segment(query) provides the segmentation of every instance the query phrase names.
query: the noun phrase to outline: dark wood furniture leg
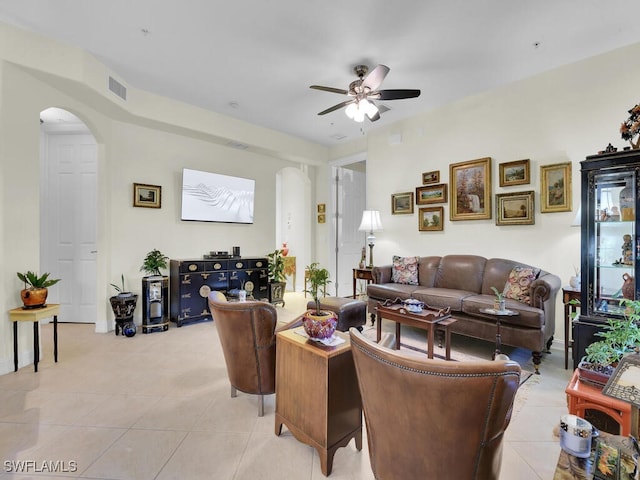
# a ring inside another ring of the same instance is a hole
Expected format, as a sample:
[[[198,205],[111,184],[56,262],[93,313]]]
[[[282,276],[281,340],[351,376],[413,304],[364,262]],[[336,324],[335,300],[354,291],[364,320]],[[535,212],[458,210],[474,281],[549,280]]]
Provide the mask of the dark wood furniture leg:
[[[14,343],[13,341],[14,355],[14,372],[17,372],[18,368],[18,339],[17,322],[13,322],[13,337]]]

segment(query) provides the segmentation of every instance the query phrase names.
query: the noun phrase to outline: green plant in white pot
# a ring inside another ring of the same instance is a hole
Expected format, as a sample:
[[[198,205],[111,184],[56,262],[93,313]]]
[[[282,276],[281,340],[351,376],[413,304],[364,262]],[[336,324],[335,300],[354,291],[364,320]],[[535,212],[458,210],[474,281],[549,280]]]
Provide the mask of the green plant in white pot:
[[[304,291],[313,297],[315,305],[315,309],[307,311],[303,317],[303,324],[306,332],[310,338],[317,339],[326,339],[333,336],[337,323],[336,315],[330,311],[322,311],[320,307],[320,295],[326,295],[326,285],[330,283],[328,270],[322,267],[316,262],[315,262],[306,267],[306,277],[309,284],[309,289]]]

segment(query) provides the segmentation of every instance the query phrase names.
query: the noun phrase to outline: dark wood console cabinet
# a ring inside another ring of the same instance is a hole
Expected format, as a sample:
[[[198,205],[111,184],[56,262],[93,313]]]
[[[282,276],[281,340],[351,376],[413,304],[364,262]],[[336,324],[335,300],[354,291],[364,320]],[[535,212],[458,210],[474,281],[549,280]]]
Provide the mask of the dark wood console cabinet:
[[[247,292],[247,296],[259,300],[268,301],[268,258],[247,258],[243,257],[226,259],[196,259],[170,260],[170,283],[171,319],[179,328],[183,323],[211,318],[207,300],[208,294],[213,290],[219,291],[227,295],[233,290],[244,288]]]

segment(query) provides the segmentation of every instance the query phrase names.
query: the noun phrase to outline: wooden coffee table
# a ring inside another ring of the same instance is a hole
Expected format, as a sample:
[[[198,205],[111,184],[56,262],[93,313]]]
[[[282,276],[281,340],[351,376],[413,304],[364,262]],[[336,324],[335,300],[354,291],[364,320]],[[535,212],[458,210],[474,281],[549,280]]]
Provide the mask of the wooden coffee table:
[[[396,341],[395,348],[400,350],[400,333],[402,324],[422,329],[428,332],[427,351],[428,358],[433,358],[434,341],[436,328],[439,323],[448,320],[446,327],[448,330],[450,324],[456,321],[450,316],[450,308],[438,309],[427,307],[423,308],[422,313],[413,313],[408,311],[402,303],[388,302],[378,304],[376,308],[377,320],[377,342],[380,341],[382,333],[382,318],[396,322]]]

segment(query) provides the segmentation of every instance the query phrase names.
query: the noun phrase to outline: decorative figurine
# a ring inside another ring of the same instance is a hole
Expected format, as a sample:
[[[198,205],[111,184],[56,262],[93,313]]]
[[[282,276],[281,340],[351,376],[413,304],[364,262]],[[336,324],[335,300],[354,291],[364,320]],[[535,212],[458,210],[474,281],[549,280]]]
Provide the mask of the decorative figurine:
[[[622,260],[625,265],[633,265],[633,253],[632,236],[629,234],[625,234],[623,237],[623,244],[621,248],[622,250]]]

